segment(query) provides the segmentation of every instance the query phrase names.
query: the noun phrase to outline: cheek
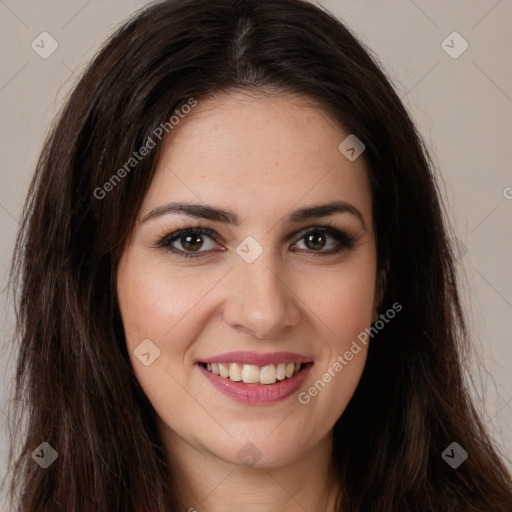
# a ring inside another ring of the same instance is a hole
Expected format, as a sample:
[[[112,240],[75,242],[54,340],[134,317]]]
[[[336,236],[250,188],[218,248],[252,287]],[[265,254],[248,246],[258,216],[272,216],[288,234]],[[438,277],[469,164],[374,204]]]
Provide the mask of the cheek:
[[[369,324],[371,320],[374,295],[374,285],[373,281],[364,282],[360,280],[354,283],[354,286],[344,278],[339,280],[333,280],[329,288],[324,290],[323,297],[323,301],[319,300],[317,302],[320,311],[327,324],[335,334],[337,338],[346,339],[347,337],[355,334]]]
[[[117,275],[117,290],[120,309],[129,357],[137,379],[152,404],[160,415],[167,416],[170,403],[175,407],[185,409],[190,398],[180,383],[185,381],[185,367],[183,361],[189,342],[197,335],[189,329],[196,328],[196,324],[190,322],[192,312],[204,294],[205,280],[197,280],[196,287],[189,277],[185,280],[179,277],[179,272],[170,272],[168,268],[159,262],[152,261],[143,251],[133,250],[125,255],[120,263]],[[150,352],[150,362],[147,366],[137,354]],[[142,351],[137,348],[144,342],[148,348]],[[146,339],[152,341],[148,346]]]
[[[129,255],[121,262],[118,273],[118,290],[119,304],[128,345],[133,348],[144,339],[149,338],[160,344],[166,337],[183,338],[173,336],[173,331],[179,330],[183,321],[199,302],[205,293],[205,288],[208,284],[208,279],[200,278],[189,273],[186,278],[180,277],[179,272],[169,270],[164,264],[152,262],[142,254]]]
[[[312,407],[318,417],[328,419],[327,424],[333,424],[344,411],[356,388],[364,368],[368,349],[369,338],[365,329],[369,329],[372,319],[375,289],[375,265],[370,257],[367,262],[363,262],[332,272],[321,280],[316,280],[317,285],[314,292],[308,295],[309,299],[308,305],[318,318],[316,332],[321,328],[324,334],[322,347],[319,351],[319,364],[315,367],[307,386],[299,397],[299,402],[307,407]]]
[[[371,323],[374,306],[375,292],[375,265],[372,258],[356,260],[354,264],[332,269],[327,273],[313,275],[309,278],[303,274],[300,295],[306,303],[309,309],[324,325],[329,345],[343,348],[347,341],[356,336]]]

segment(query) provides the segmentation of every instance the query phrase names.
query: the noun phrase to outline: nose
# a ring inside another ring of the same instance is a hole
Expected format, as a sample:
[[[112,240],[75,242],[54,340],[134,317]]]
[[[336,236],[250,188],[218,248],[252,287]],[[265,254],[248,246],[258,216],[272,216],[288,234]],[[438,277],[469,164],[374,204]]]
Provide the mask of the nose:
[[[300,320],[300,312],[298,306],[299,299],[295,293],[291,284],[286,282],[283,272],[277,265],[269,263],[268,259],[261,258],[249,264],[243,261],[239,261],[235,270],[230,273],[229,294],[223,310],[223,320],[231,327],[259,339],[274,339],[280,337],[283,329],[296,325]]]

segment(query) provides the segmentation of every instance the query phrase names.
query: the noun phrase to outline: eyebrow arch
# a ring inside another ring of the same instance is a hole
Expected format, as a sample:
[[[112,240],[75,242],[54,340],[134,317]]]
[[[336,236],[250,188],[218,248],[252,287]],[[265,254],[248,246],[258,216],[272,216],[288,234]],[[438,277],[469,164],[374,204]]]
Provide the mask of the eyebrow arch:
[[[172,202],[157,207],[144,216],[141,222],[143,223],[151,219],[172,213],[183,214],[191,217],[208,219],[214,221],[233,225],[237,226],[241,224],[241,220],[235,212],[203,204],[176,202]],[[333,201],[328,203],[302,208],[294,211],[288,217],[289,223],[298,223],[308,219],[326,217],[330,216],[337,213],[349,213],[358,218],[364,227],[366,228],[363,216],[359,210],[352,204],[344,201]]]

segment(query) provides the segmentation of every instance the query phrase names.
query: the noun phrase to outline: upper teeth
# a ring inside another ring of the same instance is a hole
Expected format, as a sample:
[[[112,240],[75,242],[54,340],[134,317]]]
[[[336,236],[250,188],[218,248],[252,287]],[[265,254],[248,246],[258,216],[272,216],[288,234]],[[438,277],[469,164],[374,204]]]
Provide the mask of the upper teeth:
[[[283,380],[292,376],[298,372],[301,366],[301,363],[280,363],[276,365],[272,364],[260,367],[255,365],[234,363],[222,363],[206,363],[206,369],[217,375],[235,381],[242,381],[245,383],[251,383],[272,384],[279,380]]]

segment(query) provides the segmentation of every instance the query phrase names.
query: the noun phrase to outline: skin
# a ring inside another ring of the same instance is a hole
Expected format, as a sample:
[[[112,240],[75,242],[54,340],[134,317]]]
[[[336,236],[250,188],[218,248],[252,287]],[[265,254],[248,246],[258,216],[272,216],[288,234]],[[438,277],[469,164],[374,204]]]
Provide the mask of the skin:
[[[137,378],[155,409],[159,431],[171,464],[178,469],[180,500],[185,510],[202,512],[237,511],[242,503],[252,511],[334,510],[335,483],[329,470],[332,450],[332,428],[354,393],[365,364],[367,347],[360,343],[362,350],[307,404],[298,403],[298,393],[271,405],[249,405],[235,402],[215,389],[198,368],[196,360],[236,349],[258,352],[290,351],[309,356],[315,363],[298,392],[307,391],[349,348],[354,339],[378,317],[377,260],[371,205],[371,190],[363,157],[350,162],[337,148],[349,133],[305,97],[280,93],[250,95],[233,91],[204,98],[170,133],[162,149],[153,181],[144,199],[139,218],[118,268],[118,295],[130,358]],[[239,226],[172,213],[141,221],[152,210],[171,201],[203,203],[235,211],[242,219]],[[286,219],[290,211],[335,200],[348,201],[360,211],[364,223],[355,215],[345,212],[292,224]],[[179,258],[157,244],[167,234],[199,225],[215,230],[220,240],[201,234],[202,245],[186,246],[182,237],[171,244],[178,250],[200,253],[198,258]],[[324,254],[338,245],[329,233],[324,240],[309,242],[305,235],[327,224],[356,238],[355,245],[336,254]],[[248,264],[235,250],[250,235],[264,248],[261,256]],[[151,365],[143,366],[133,351],[145,339],[150,339],[161,352]],[[262,454],[253,466],[244,465],[236,454],[249,442]]]

